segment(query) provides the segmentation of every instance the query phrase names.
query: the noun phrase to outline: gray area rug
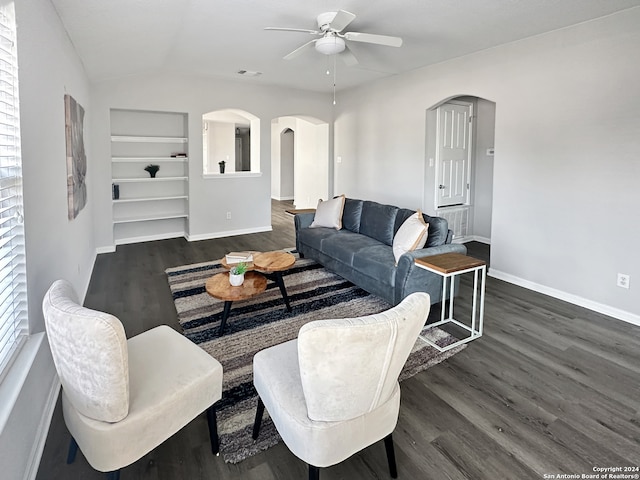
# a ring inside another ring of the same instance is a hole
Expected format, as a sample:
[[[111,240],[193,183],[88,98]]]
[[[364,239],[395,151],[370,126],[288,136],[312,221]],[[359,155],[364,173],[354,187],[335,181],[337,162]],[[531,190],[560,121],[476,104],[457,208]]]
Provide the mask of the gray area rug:
[[[266,411],[258,441],[252,441],[251,433],[255,412],[257,397],[252,381],[252,361],[254,354],[265,348],[296,338],[301,325],[314,320],[355,317],[377,313],[392,307],[383,300],[364,291],[312,261],[298,258],[295,265],[285,273],[284,280],[292,307],[291,313],[286,310],[280,291],[273,282],[269,282],[266,291],[249,300],[234,302],[223,337],[217,336],[222,314],[223,302],[208,296],[203,285],[211,275],[225,271],[217,261],[166,269],[168,280],[184,335],[217,359],[223,366],[223,397],[217,406],[221,453],[226,463],[237,463],[278,443],[280,438]],[[401,381],[442,361],[463,349],[465,345],[441,353],[419,338],[401,374]],[[422,333],[442,347],[456,340],[440,329],[432,328]]]

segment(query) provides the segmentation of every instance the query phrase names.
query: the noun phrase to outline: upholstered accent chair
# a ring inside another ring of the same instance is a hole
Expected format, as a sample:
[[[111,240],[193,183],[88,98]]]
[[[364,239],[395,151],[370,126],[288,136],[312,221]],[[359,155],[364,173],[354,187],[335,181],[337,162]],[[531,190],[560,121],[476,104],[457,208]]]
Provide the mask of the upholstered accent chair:
[[[382,313],[358,318],[312,321],[301,328],[297,339],[257,352],[253,360],[254,384],[259,396],[252,438],[257,439],[265,406],[284,442],[293,454],[309,464],[309,479],[319,479],[319,468],[337,464],[379,440],[384,439],[391,477],[396,478],[397,474],[392,435],[399,415],[400,397],[399,375],[427,319],[430,307],[430,296],[424,292],[412,293],[396,306]]]
[[[222,397],[222,367],[219,362],[183,336],[167,326],[160,326],[127,340],[122,324],[115,316],[83,307],[71,285],[67,281],[57,280],[48,290],[42,303],[47,334],[53,358],[62,386],[62,405],[65,422],[72,436],[67,463],[74,462],[78,446],[90,465],[98,471],[106,472],[109,479],[118,480],[120,469],[133,463],[156,447],[206,410],[213,454],[218,454],[218,436],[214,403]]]

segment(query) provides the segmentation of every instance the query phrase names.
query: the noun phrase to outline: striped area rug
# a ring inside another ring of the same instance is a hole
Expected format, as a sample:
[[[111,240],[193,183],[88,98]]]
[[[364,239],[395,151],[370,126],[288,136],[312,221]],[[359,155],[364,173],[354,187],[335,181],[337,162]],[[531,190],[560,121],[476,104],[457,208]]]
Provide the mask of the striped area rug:
[[[179,321],[186,336],[223,364],[223,397],[218,406],[218,421],[221,453],[227,463],[237,463],[278,443],[280,439],[266,411],[258,441],[252,441],[251,434],[257,398],[252,381],[252,361],[254,354],[263,349],[296,338],[301,326],[311,320],[356,317],[380,312],[392,307],[383,300],[364,291],[312,261],[298,258],[294,266],[283,275],[292,308],[291,313],[286,310],[280,291],[272,281],[268,283],[267,290],[251,299],[233,303],[223,338],[217,336],[222,314],[223,302],[208,296],[203,285],[211,275],[225,271],[218,261],[177,267],[166,270]],[[444,360],[461,350],[463,346],[441,353],[419,338],[401,374],[401,381]],[[444,331],[434,328],[423,332],[433,341],[444,346],[456,340]]]

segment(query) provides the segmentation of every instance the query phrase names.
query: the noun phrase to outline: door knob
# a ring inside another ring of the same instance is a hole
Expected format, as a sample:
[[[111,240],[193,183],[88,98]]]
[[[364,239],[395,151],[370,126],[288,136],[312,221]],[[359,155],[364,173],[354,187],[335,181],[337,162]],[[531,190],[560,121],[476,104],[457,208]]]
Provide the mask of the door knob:
[[[444,189],[447,187],[444,185],[440,184],[439,187],[440,190]]]

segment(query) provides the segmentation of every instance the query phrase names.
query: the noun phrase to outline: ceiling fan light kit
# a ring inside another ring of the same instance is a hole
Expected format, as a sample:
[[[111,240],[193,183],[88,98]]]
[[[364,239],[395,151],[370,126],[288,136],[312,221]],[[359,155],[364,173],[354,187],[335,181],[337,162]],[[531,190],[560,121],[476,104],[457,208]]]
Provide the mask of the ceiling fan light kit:
[[[316,19],[318,30],[312,30],[299,28],[279,27],[266,27],[265,30],[273,30],[305,33],[319,36],[319,38],[308,41],[285,56],[284,60],[290,60],[302,54],[313,46],[316,51],[328,56],[334,56],[333,81],[333,104],[336,105],[336,57],[339,56],[347,66],[353,66],[358,64],[358,60],[347,45],[347,41],[397,47],[402,46],[402,38],[383,35],[355,32],[342,32],[357,16],[344,10],[321,13]],[[327,69],[327,74],[331,73]]]
[[[327,35],[329,36],[322,37],[316,40],[315,45],[315,49],[319,52],[326,55],[334,55],[340,53],[346,49],[345,40],[341,38],[336,35]]]
[[[403,40],[399,37],[357,32],[342,32],[357,16],[342,9],[336,12],[327,12],[319,14],[316,19],[318,30],[282,27],[266,27],[266,30],[275,30],[306,33],[319,36],[319,38],[307,42],[286,55],[284,59],[292,59],[303,53],[313,45],[315,50],[325,55],[340,55],[347,65],[355,65],[359,62],[347,46],[348,41],[395,47],[400,47]]]

